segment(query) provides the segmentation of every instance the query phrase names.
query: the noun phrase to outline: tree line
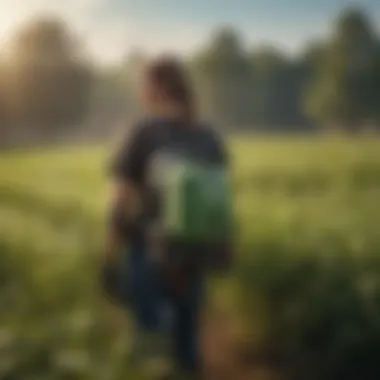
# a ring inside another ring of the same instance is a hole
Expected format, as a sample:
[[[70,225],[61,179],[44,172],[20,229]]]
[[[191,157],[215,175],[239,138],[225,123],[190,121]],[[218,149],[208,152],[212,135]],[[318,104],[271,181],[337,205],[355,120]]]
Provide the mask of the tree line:
[[[291,58],[281,51],[272,47],[246,48],[244,38],[236,30],[226,27],[217,30],[203,49],[194,53],[186,62],[194,81],[202,114],[229,130],[244,129],[287,131],[301,130],[305,131],[323,127],[354,131],[365,128],[380,129],[380,36],[366,13],[358,9],[348,9],[337,18],[327,39],[310,43],[298,57]],[[45,137],[61,133],[76,133],[86,125],[89,130],[97,128],[106,134],[111,121],[123,120],[138,112],[138,106],[133,97],[135,71],[146,58],[143,53],[133,53],[119,66],[102,70],[85,55],[82,41],[72,33],[67,24],[55,19],[37,18],[22,26],[13,36],[0,57],[0,139],[4,140],[9,136],[27,136],[34,133]]]

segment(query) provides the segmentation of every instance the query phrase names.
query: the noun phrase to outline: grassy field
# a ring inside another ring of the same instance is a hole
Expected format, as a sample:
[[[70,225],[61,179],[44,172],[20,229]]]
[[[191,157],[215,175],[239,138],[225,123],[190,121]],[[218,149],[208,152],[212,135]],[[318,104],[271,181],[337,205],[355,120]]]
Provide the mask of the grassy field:
[[[273,354],[303,379],[380,378],[380,368],[375,354],[380,346],[380,139],[273,139],[241,137],[229,141],[234,171],[236,209],[239,219],[239,257],[233,278],[214,296],[222,299],[242,322],[252,350]],[[108,324],[109,316],[97,289],[96,262],[103,230],[106,190],[107,147],[69,148],[22,151],[7,151],[0,155],[0,332],[0,378],[11,380],[100,379],[123,380],[128,372],[124,357],[128,342],[128,329],[124,335]]]

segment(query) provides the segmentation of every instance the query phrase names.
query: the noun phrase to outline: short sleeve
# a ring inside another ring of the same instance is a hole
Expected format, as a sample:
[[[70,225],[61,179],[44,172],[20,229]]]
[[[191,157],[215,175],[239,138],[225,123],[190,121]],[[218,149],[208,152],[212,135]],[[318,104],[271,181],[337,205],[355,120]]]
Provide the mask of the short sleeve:
[[[214,154],[213,154],[215,161],[219,164],[227,166],[229,162],[229,155],[227,147],[224,138],[218,133],[214,130],[210,128],[210,135],[213,143],[212,145],[214,149],[213,150]]]
[[[229,153],[226,144],[224,140],[221,136],[218,136],[217,143],[217,147],[220,163],[228,167],[230,159],[229,158]]]
[[[111,176],[114,178],[124,180],[130,180],[138,184],[143,184],[147,165],[147,161],[149,149],[149,142],[147,138],[146,127],[139,125],[137,125],[125,139],[118,150],[111,164]]]

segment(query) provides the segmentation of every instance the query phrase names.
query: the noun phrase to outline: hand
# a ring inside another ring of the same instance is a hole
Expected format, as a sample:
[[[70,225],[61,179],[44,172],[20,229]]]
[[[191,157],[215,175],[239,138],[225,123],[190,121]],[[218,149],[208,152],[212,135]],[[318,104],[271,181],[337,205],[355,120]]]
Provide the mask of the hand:
[[[122,265],[120,261],[120,256],[116,255],[109,256],[105,256],[104,262],[100,269],[100,277],[101,287],[104,294],[108,300],[113,304],[117,306],[125,306],[127,301],[129,298],[128,292],[125,287],[125,284],[123,279],[125,275]]]
[[[101,265],[106,266],[111,266],[116,265],[116,264],[118,260],[118,255],[117,255],[115,250],[111,249],[106,249],[103,254],[101,260]]]
[[[101,259],[101,264],[104,265],[114,265],[118,262],[119,258],[121,243],[120,243],[116,233],[110,233],[107,237],[104,250]]]
[[[117,267],[112,264],[108,263],[105,263],[101,268],[100,272],[100,276],[101,286],[103,290],[103,291],[107,297],[108,298],[112,300],[114,299],[117,291]]]

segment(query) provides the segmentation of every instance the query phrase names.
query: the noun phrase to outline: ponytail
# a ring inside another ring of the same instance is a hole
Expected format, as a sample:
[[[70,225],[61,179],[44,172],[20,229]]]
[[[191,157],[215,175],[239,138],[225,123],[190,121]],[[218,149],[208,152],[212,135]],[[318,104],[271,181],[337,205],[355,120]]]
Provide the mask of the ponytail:
[[[154,62],[149,66],[147,72],[148,80],[152,82],[166,98],[179,106],[181,117],[185,120],[183,121],[191,122],[196,119],[197,115],[194,102],[194,98],[192,90],[184,69],[180,62],[171,58],[165,58]]]

